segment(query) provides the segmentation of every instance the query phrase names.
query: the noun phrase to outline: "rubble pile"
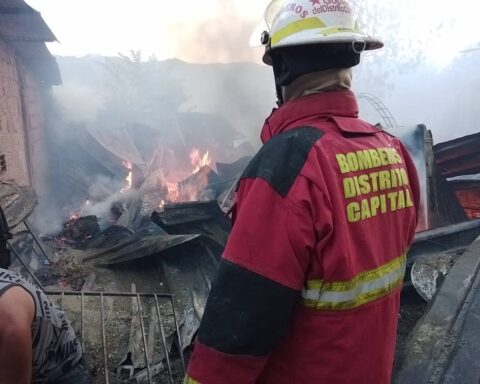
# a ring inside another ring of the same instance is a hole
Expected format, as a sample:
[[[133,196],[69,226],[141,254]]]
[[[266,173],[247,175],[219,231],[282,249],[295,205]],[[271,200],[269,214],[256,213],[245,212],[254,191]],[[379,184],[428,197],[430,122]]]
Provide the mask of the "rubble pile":
[[[5,209],[9,226],[15,229],[9,243],[14,254],[13,267],[46,288],[81,294],[81,305],[78,297],[61,298],[60,304],[82,332],[82,340],[99,383],[108,375],[120,382],[148,382],[148,376],[161,383],[175,377],[181,383],[182,370],[200,323],[214,276],[230,230],[230,212],[236,185],[251,157],[245,156],[231,163],[213,162],[210,151],[192,150],[186,161],[176,169],[165,167],[172,162],[172,152],[163,147],[150,163],[141,160],[131,138],[113,140],[116,144],[102,142],[101,134],[78,130],[82,138],[70,154],[78,161],[80,148],[85,153],[87,143],[96,150],[74,166],[68,180],[71,197],[62,228],[55,233],[39,235],[26,218],[37,204],[33,191],[6,184],[0,185],[0,200]],[[432,338],[424,338],[425,345],[410,341],[417,323],[430,328],[438,313],[448,312],[441,294],[466,281],[461,265],[464,259],[473,263],[468,249],[480,235],[480,221],[470,220],[478,217],[475,197],[478,183],[477,170],[470,160],[477,137],[470,137],[433,147],[430,132],[423,126],[402,129],[399,134],[415,160],[422,184],[421,209],[417,237],[409,253],[399,328],[397,375],[414,374],[421,359],[412,357],[411,351],[436,345]],[[452,308],[461,306],[466,294],[452,304]],[[83,177],[97,169],[101,177]],[[469,312],[464,307],[464,318],[469,319]],[[474,281],[473,270],[466,280]],[[108,348],[108,357],[100,358]],[[459,339],[465,338],[459,330]]]
[[[64,222],[56,233],[45,233],[43,227],[33,228],[23,219],[31,213],[36,202],[30,200],[31,210],[17,221],[18,229],[10,243],[16,254],[12,268],[39,285],[53,296],[59,290],[87,295],[97,291],[105,294],[103,308],[98,297],[82,298],[81,307],[79,297],[57,298],[57,303],[64,308],[84,343],[87,357],[95,374],[96,382],[103,383],[107,374],[120,382],[146,382],[148,374],[158,378],[159,382],[166,382],[169,377],[183,378],[182,357],[187,355],[199,326],[213,278],[230,230],[230,219],[226,216],[232,205],[235,185],[251,157],[243,157],[230,164],[213,162],[208,151],[192,150],[187,162],[178,164],[178,169],[166,169],[171,153],[163,148],[148,165],[135,154],[139,150],[120,148],[126,142],[118,139],[116,148],[101,144],[99,135],[79,130],[84,139],[73,145],[69,154],[76,163],[70,163],[70,173],[63,180],[63,189],[68,196]],[[128,354],[129,345],[118,341],[141,332],[138,312],[125,297],[114,296],[127,292],[137,292],[146,296],[141,312],[146,332],[152,340],[159,340],[158,315],[161,319],[165,341],[149,350],[148,365],[143,355],[144,350],[135,351],[135,358]],[[171,295],[175,298],[174,307],[160,300],[157,315],[155,303],[150,298],[154,295]],[[109,350],[106,363],[102,357],[104,345]],[[30,206],[24,202],[17,200],[17,205]],[[15,217],[10,208],[8,217]],[[90,152],[85,156],[86,146]],[[172,359],[167,364],[166,356]]]

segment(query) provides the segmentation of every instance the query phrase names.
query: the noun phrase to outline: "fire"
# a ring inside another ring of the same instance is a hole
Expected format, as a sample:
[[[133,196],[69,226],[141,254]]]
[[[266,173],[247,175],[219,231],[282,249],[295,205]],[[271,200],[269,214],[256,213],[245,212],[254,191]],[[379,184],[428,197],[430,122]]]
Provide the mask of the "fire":
[[[68,222],[72,223],[75,222],[88,212],[88,208],[92,205],[91,201],[88,199],[82,204],[81,208],[77,209],[76,210],[71,212],[69,216]]]
[[[69,222],[75,222],[81,217],[81,213],[80,211],[76,211],[72,213],[71,213],[69,217]]]
[[[190,154],[190,158],[192,166],[194,166],[193,174],[197,173],[202,167],[211,165],[212,161],[208,149],[202,156],[200,150],[193,148]]]
[[[133,164],[130,162],[125,160],[123,161],[122,162],[122,166],[129,170],[127,177],[125,179],[126,184],[124,188],[122,188],[121,193],[125,193],[131,189],[133,180]]]
[[[130,170],[128,175],[125,180],[127,183],[127,190],[131,189],[132,185],[132,171]]]
[[[133,164],[130,162],[126,160],[123,160],[122,162],[122,166],[127,169],[132,170],[133,168]]]
[[[168,196],[168,200],[172,202],[177,202],[179,199],[179,192],[178,183],[171,182],[167,182]]]

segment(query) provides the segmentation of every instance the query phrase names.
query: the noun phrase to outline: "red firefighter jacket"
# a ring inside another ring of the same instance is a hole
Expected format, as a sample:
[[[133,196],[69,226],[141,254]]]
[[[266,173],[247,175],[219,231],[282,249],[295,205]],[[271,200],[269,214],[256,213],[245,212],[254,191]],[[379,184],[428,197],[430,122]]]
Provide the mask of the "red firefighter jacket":
[[[203,318],[185,382],[192,384],[301,384],[305,383],[366,384],[390,384],[393,363],[400,295],[406,264],[406,253],[414,237],[419,190],[415,168],[404,147],[397,138],[359,119],[356,99],[349,90],[308,96],[289,102],[274,112],[267,120],[262,132],[263,147],[245,170],[238,187],[234,224]]]

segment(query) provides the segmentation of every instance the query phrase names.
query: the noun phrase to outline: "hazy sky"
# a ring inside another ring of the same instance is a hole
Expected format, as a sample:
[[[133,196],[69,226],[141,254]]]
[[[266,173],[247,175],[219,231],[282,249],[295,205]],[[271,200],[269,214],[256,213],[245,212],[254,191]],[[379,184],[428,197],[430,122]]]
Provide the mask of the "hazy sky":
[[[189,61],[206,62],[224,62],[244,60],[260,61],[261,52],[247,47],[250,35],[270,0],[185,0],[181,1],[159,0],[25,0],[41,13],[61,43],[49,45],[53,54],[82,56],[88,54],[113,55],[139,49],[147,55],[154,54],[160,59],[178,57]],[[425,53],[429,62],[441,67],[447,65],[458,52],[480,41],[476,28],[480,11],[480,0],[463,0],[458,7],[450,0],[357,0],[357,4],[373,9],[377,6],[388,13],[389,17],[380,17],[370,29],[379,31],[390,38],[385,43],[390,44],[392,39],[403,39],[414,48]]]
[[[225,45],[224,40],[237,44],[241,50],[246,50],[248,46],[249,33],[260,19],[269,0],[185,0],[181,1],[159,0],[26,0],[28,4],[40,12],[58,38],[60,44],[52,44],[48,46],[54,54],[83,56],[89,54],[115,55],[119,52],[126,53],[131,49],[141,49],[146,55],[155,54],[161,59],[177,56],[196,59],[199,42],[206,40],[217,27],[227,29],[231,25],[231,31],[226,30],[222,40],[211,44]],[[214,52],[212,60],[222,60]],[[229,61],[227,56],[224,60]]]

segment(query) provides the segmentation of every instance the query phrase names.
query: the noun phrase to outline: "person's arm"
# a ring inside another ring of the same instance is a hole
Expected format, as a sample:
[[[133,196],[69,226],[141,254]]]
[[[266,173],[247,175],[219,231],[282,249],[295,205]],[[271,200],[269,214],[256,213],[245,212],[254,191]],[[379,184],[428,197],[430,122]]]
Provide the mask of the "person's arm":
[[[240,192],[238,214],[215,281],[213,285],[196,342],[185,384],[253,384],[258,380],[271,354],[287,331],[299,298],[316,241],[315,230],[308,204],[297,204],[282,196],[263,180],[245,180]]]
[[[4,292],[0,297],[0,376],[2,384],[30,384],[32,380],[32,344],[31,327],[34,315],[35,305],[31,296],[22,287],[13,287]]]

